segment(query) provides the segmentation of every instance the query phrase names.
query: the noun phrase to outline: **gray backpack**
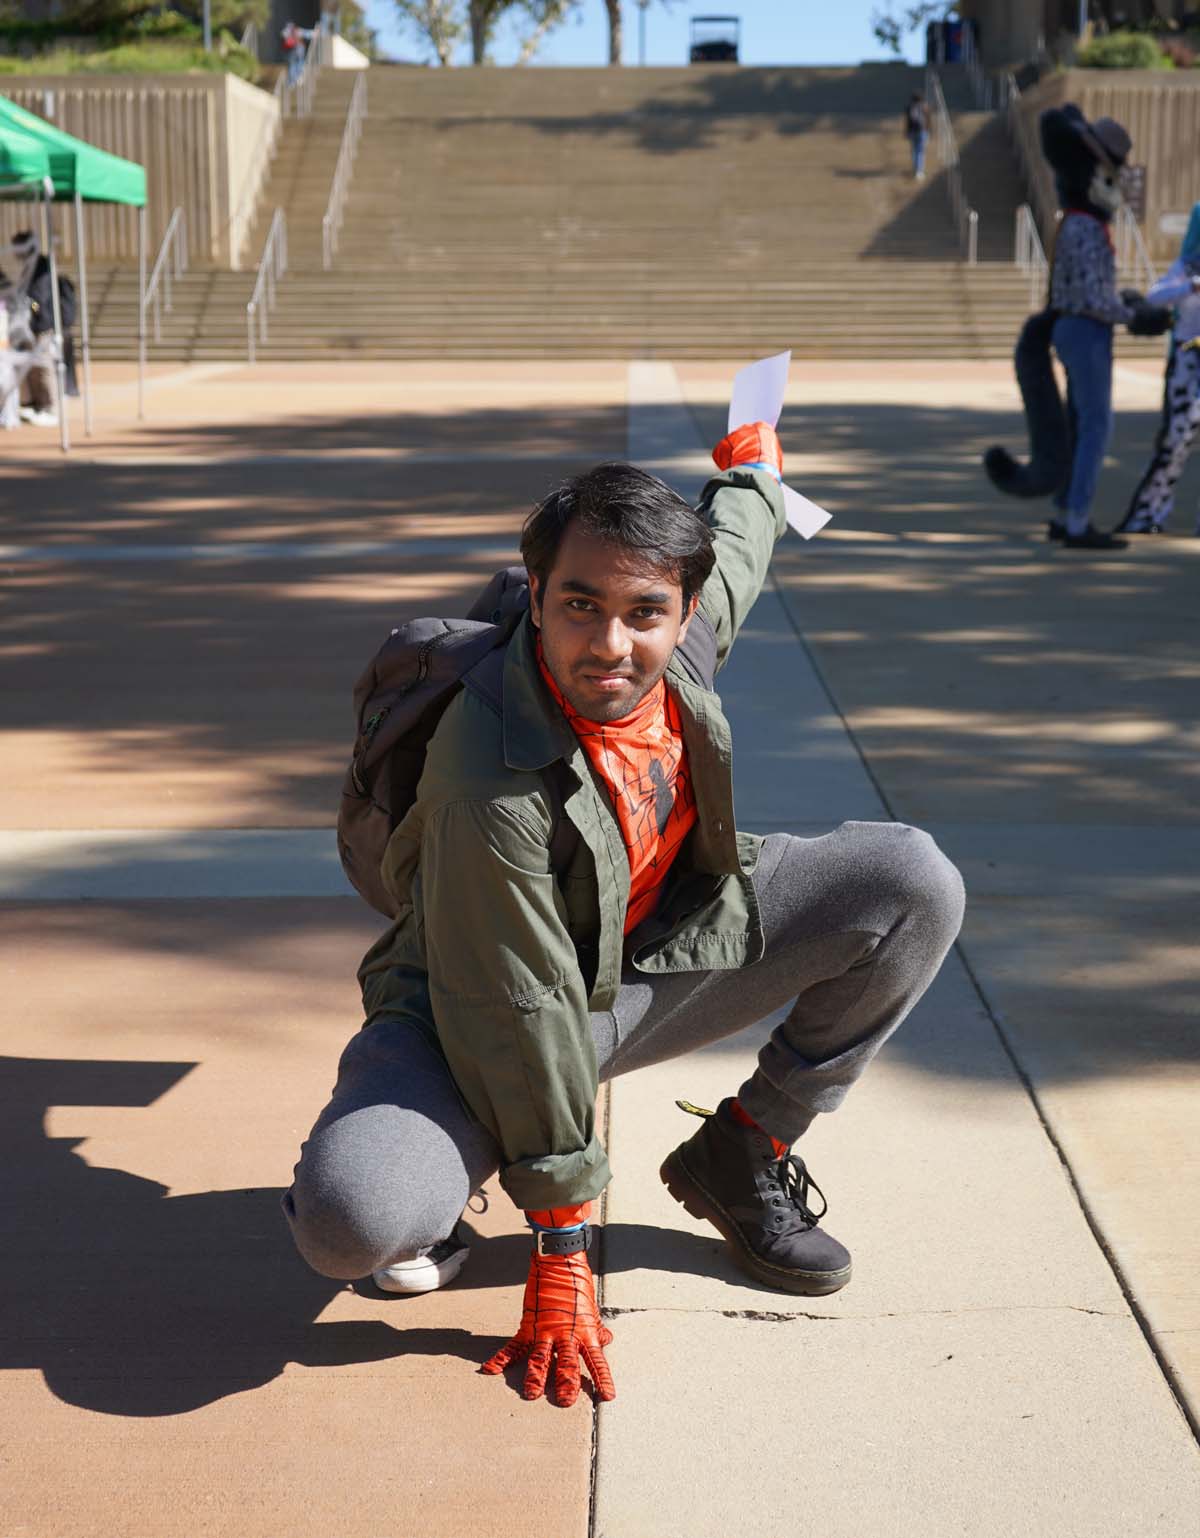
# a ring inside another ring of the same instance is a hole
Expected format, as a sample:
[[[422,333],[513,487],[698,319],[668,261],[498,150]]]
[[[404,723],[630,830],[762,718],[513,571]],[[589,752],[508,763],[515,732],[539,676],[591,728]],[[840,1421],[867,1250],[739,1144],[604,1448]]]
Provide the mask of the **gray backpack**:
[[[420,618],[394,629],[358,680],[354,692],[357,732],[353,754],[343,785],[337,828],[339,854],[347,876],[363,898],[385,917],[396,918],[395,906],[381,878],[381,861],[392,833],[414,802],[429,742],[450,701],[466,686],[500,714],[504,649],[528,607],[529,589],[524,567],[511,567],[497,573],[463,619]],[[551,854],[554,869],[564,869],[578,840],[577,830],[561,812],[561,796],[556,793],[557,819]]]
[[[396,918],[395,905],[382,880],[381,863],[392,832],[414,803],[430,741],[448,705],[464,686],[500,715],[505,648],[530,604],[526,568],[513,566],[497,572],[464,619],[419,618],[393,630],[357,682],[354,692],[357,732],[352,759],[343,784],[337,828],[339,854],[348,878],[363,898],[386,918]],[[577,829],[564,812],[566,767],[556,762],[542,772],[556,818],[550,846],[550,866],[559,876],[566,871],[581,841]],[[699,616],[677,654],[695,683],[711,690],[717,661],[716,636],[708,620]]]

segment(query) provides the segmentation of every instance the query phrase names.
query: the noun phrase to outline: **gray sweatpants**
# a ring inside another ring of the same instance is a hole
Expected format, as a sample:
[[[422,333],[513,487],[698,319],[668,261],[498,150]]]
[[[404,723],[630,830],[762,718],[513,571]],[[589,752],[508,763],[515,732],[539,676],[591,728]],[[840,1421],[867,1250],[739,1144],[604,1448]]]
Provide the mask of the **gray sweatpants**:
[[[961,924],[964,897],[959,873],[925,833],[896,823],[847,823],[820,839],[770,835],[754,878],[767,942],[763,959],[740,970],[647,975],[628,970],[612,1011],[590,1017],[602,1080],[681,1055],[737,1032],[794,1001],[789,1013],[763,1046],[754,1074],[736,1091],[749,1114],[773,1136],[791,1143],[804,1132],[818,1112],[832,1110],[931,983]],[[300,1253],[320,1274],[341,1279],[357,1279],[435,1243],[449,1234],[470,1197],[499,1167],[497,1143],[464,1105],[442,1056],[418,1028],[384,1021],[359,1031],[343,1053],[334,1094],[305,1143],[284,1206]]]

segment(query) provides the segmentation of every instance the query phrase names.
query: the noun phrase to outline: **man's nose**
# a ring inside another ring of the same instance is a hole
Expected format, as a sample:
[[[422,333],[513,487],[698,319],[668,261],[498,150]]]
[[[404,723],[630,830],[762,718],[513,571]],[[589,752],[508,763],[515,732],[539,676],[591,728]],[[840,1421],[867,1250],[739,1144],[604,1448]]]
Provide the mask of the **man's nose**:
[[[624,623],[617,617],[606,622],[601,621],[594,630],[591,637],[591,650],[596,657],[606,663],[615,664],[622,662],[630,656],[632,649],[632,639]]]

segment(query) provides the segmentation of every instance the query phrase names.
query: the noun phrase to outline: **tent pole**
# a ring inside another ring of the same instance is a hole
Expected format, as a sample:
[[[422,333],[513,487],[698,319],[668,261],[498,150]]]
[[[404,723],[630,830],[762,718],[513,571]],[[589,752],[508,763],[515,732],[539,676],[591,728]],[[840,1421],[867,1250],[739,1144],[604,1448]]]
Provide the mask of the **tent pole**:
[[[77,190],[75,197],[75,222],[76,250],[81,322],[81,342],[85,427],[85,434],[91,437],[93,429],[90,359],[90,327],[82,197]]]
[[[65,369],[57,263],[54,249],[53,226],[48,195],[44,186],[42,213],[43,238],[48,255],[52,302],[53,331],[55,354],[55,377],[61,448],[65,455],[69,450],[69,428],[67,419],[65,383]]]
[[[139,208],[138,225],[138,295],[139,299],[138,322],[138,420],[144,420],[144,379],[146,355],[146,308],[145,297],[146,275],[146,208],[144,204]]]

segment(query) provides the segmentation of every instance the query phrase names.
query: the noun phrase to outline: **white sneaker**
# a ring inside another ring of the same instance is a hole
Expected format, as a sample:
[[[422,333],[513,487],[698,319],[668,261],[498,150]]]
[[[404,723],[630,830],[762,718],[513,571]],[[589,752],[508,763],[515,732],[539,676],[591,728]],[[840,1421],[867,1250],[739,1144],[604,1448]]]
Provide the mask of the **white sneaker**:
[[[28,424],[37,427],[58,427],[58,416],[53,411],[31,411],[28,416],[22,415]]]
[[[469,1246],[462,1241],[456,1230],[448,1237],[418,1254],[415,1258],[400,1261],[374,1272],[373,1276],[376,1286],[387,1292],[405,1294],[417,1294],[436,1290],[446,1285],[457,1277],[469,1255]]]

